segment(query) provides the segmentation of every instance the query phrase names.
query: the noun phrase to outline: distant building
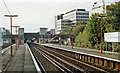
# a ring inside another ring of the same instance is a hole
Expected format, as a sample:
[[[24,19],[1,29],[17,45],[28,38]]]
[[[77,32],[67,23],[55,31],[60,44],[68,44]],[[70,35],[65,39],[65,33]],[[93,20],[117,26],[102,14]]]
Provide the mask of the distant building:
[[[72,10],[68,12],[67,12],[64,14],[62,14],[55,16],[55,34],[60,34],[58,33],[66,28],[71,26],[72,25],[76,25],[77,22],[84,24],[87,24],[89,20],[89,11],[87,11],[84,9],[76,9]]]
[[[63,17],[64,19],[73,21],[73,24],[76,24],[78,22],[82,23],[87,24],[89,20],[89,11],[87,11],[84,9],[76,9],[72,10],[68,12],[65,13]]]
[[[44,35],[47,34],[47,29],[49,28],[40,28],[40,35]]]
[[[2,27],[1,29],[0,27],[0,30],[2,33],[3,45],[9,45],[11,42],[10,35],[11,35],[9,30]]]
[[[21,37],[19,39],[21,40],[21,44],[24,44],[24,28],[19,28],[18,33],[18,37]]]
[[[14,34],[12,34],[12,43],[16,43],[16,39],[18,39],[18,35]]]
[[[24,39],[27,40],[27,39],[32,40],[34,38],[39,38],[39,33],[24,33]]]
[[[1,46],[3,46],[3,40],[2,35],[2,31],[0,29],[0,49],[1,51]]]
[[[50,32],[50,34],[55,35],[55,29],[51,29]]]
[[[66,28],[72,26],[70,25],[74,25],[73,24],[71,20],[60,19],[58,20],[57,21],[57,29],[56,27],[57,33],[55,34],[60,34],[58,33]]]
[[[47,29],[49,28],[40,28],[40,40],[44,40],[46,38],[44,37],[48,37],[46,36],[47,32]]]

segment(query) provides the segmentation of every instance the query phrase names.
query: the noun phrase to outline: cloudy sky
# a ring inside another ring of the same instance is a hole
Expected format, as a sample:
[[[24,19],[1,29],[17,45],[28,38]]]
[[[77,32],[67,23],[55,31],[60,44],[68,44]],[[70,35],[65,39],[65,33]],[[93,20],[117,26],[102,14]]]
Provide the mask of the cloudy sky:
[[[54,28],[55,26],[55,18],[54,20],[55,15],[61,14],[62,13],[66,13],[64,12],[69,11],[76,8],[84,8],[91,13],[96,12],[92,10],[93,3],[99,0],[4,0],[9,10],[11,14],[16,14],[19,16],[14,18],[13,19],[13,25],[18,25],[25,28],[25,32],[38,32],[40,27],[46,27],[50,29]],[[1,17],[0,15],[0,27],[4,27],[8,29],[10,28],[10,19],[8,17],[4,17],[4,15],[9,14],[7,10],[3,1],[3,0],[1,0],[0,5],[1,5],[0,10],[1,10],[0,13]],[[114,2],[118,0],[106,0],[106,4],[114,3]],[[14,33],[14,30],[13,31]]]

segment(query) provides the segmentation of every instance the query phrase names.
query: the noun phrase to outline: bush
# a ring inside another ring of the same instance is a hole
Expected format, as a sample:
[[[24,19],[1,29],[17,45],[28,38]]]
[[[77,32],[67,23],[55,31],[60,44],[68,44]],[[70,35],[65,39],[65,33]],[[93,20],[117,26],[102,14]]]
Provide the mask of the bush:
[[[118,45],[115,49],[114,47],[114,52],[116,52],[120,51],[120,48],[119,50]]]

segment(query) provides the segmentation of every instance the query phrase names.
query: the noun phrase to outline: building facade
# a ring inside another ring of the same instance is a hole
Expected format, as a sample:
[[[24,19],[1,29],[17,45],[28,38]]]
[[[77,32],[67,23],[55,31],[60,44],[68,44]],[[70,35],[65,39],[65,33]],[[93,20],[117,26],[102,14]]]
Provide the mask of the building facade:
[[[50,34],[55,35],[55,29],[51,29],[50,32]]]
[[[65,19],[73,21],[73,24],[76,24],[78,22],[85,24],[87,24],[89,20],[89,11],[87,11],[84,9],[76,9],[72,10],[68,12],[67,11],[63,17]]]
[[[3,40],[2,35],[2,31],[0,29],[0,47],[3,46]],[[1,50],[1,49],[0,48],[0,50]]]
[[[76,9],[72,10],[68,12],[67,12],[64,14],[57,15],[55,18],[56,19],[55,22],[55,32],[56,30],[55,34],[59,34],[60,32],[61,31],[68,27],[70,27],[72,25],[76,25],[77,23],[86,24],[88,23],[89,19],[89,11],[87,11],[84,9]]]
[[[3,41],[3,45],[9,45],[11,42],[10,35],[11,35],[9,30],[4,28],[0,28],[0,30],[2,34],[1,36],[2,36]]]
[[[61,31],[68,27],[69,27],[74,24],[71,22],[73,21],[64,19],[60,19],[58,20],[57,21],[57,29],[56,27],[57,33],[55,34],[59,34],[60,32]]]
[[[47,33],[47,29],[49,28],[40,28],[40,35],[45,35]]]
[[[40,40],[44,40],[46,36],[47,32],[47,29],[49,28],[40,28]]]

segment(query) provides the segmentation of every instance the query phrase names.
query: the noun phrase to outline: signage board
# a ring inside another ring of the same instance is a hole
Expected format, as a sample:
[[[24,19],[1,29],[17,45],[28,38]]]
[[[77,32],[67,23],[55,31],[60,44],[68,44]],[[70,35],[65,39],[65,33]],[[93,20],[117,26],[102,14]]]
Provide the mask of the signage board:
[[[120,32],[113,32],[109,33],[104,33],[104,41],[107,42],[120,42]]]

